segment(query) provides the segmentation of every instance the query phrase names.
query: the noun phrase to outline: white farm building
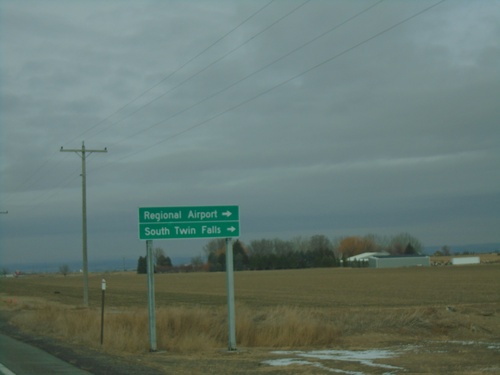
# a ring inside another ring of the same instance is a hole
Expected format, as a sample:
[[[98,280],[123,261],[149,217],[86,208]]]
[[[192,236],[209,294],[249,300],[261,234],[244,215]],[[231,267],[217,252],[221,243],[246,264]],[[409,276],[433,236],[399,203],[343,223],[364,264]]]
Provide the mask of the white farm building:
[[[403,267],[426,266],[430,266],[430,257],[423,255],[411,255],[385,256],[375,255],[368,258],[370,268],[390,268]]]
[[[387,252],[367,252],[365,253],[360,254],[347,258],[348,263],[349,262],[364,261],[368,262],[368,260],[370,257],[377,256],[386,256],[391,255]]]
[[[452,265],[463,265],[476,264],[480,264],[480,257],[476,256],[474,257],[458,257],[452,258]]]

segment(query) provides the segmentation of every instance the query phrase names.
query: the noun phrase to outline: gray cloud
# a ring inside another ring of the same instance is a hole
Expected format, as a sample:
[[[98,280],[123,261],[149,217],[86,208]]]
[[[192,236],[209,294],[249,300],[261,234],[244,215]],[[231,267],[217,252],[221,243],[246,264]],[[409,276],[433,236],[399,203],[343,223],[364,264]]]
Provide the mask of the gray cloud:
[[[351,234],[411,232],[427,245],[498,242],[500,198],[499,155],[500,37],[499,4],[487,1],[442,3],[417,16],[412,16],[438,2],[326,2],[317,0],[301,6],[302,2],[211,1],[47,2],[5,2],[0,5],[0,62],[1,66],[0,113],[0,210],[10,210],[0,217],[2,256],[10,262],[20,257],[3,249],[23,245],[22,260],[45,254],[53,257],[79,246],[81,182],[79,156],[58,151],[60,147],[79,148],[83,139],[89,149],[109,147],[109,153],[91,155],[88,160],[89,241],[96,257],[114,257],[118,251],[131,258],[143,253],[143,245],[137,238],[137,210],[138,206],[236,204],[241,207],[243,241],[264,237],[290,237],[320,233],[332,237]],[[171,253],[198,255],[204,241],[168,243]]]

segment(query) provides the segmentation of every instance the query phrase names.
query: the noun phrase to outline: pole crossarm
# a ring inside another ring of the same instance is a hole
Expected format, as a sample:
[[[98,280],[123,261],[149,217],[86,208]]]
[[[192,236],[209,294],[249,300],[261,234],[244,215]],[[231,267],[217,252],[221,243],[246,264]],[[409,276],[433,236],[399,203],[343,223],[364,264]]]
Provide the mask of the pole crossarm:
[[[88,271],[87,248],[87,225],[86,202],[86,163],[85,163],[87,154],[90,154],[96,152],[107,153],[107,147],[102,150],[87,150],[85,147],[84,142],[82,142],[82,149],[64,149],[62,146],[60,150],[62,152],[74,152],[80,156],[82,160],[82,229],[82,247],[83,265],[84,287],[84,306],[88,308]]]
[[[61,146],[60,152],[74,152],[78,154],[81,158],[83,153],[90,154],[96,152],[107,153],[107,148],[105,148],[102,150],[91,150],[84,148],[84,146],[82,145],[83,148],[81,149],[65,149],[62,147]]]

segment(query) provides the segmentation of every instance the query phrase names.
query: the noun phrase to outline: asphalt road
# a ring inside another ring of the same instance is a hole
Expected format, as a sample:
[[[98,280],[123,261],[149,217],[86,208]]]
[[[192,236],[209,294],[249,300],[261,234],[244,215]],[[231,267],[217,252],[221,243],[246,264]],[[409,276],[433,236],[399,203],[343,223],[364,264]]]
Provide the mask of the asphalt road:
[[[20,331],[17,327],[8,322],[16,312],[0,311],[0,375],[22,375],[55,374],[132,375],[163,375],[167,373],[176,373],[146,366],[138,358],[111,355],[84,345],[71,344],[40,336]],[[42,353],[42,359],[38,356]]]
[[[0,334],[0,374],[7,375],[44,375],[48,374],[61,375],[89,375],[90,373],[73,366],[66,362],[49,354],[42,350],[4,335]]]

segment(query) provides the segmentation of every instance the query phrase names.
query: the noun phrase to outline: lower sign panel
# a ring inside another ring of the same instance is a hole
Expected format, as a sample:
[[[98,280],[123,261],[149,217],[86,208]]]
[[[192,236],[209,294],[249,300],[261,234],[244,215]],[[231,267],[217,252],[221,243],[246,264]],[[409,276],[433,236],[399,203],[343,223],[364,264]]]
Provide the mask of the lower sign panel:
[[[239,237],[239,221],[225,221],[223,222],[182,223],[141,223],[139,226],[139,238],[142,240],[167,239],[211,238],[222,238]]]

